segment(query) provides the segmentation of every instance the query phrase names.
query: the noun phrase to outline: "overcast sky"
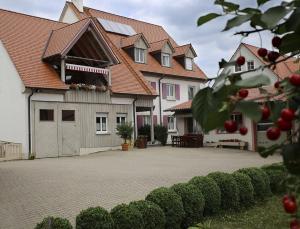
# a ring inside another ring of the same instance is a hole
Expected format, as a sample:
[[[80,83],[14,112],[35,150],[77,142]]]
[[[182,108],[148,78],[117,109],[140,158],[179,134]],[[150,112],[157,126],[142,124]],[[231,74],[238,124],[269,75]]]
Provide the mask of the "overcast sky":
[[[219,32],[224,28],[225,23],[225,19],[221,18],[207,24],[199,28],[196,25],[197,18],[202,15],[212,12],[216,12],[220,9],[213,5],[214,0],[119,0],[84,0],[84,5],[97,9],[157,24],[162,25],[169,34],[180,44],[192,43],[198,55],[196,61],[202,70],[210,77],[214,77],[218,70],[218,61],[222,58],[229,59],[241,41],[241,37],[234,36],[232,35],[236,29],[232,31],[224,33]],[[66,0],[0,0],[0,8],[52,19],[58,20]],[[242,41],[254,45],[260,46],[260,42],[258,36],[253,36]],[[256,7],[256,0],[235,0],[239,3],[242,3],[244,7],[248,6],[252,7]],[[270,48],[271,36],[268,34],[262,34],[264,47]],[[270,4],[275,4],[278,0],[272,0]]]

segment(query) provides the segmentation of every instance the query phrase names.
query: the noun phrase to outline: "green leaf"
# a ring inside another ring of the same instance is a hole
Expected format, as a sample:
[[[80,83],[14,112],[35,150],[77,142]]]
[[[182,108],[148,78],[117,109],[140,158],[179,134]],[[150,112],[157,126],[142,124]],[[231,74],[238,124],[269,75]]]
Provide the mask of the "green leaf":
[[[270,8],[261,16],[261,21],[266,24],[267,28],[273,28],[288,14],[291,10],[292,9],[288,9],[282,6],[278,6]]]
[[[215,3],[216,5],[220,5],[225,8],[226,11],[229,12],[236,11],[238,10],[240,6],[237,4],[231,2],[227,2],[224,0],[216,0]]]
[[[271,112],[270,120],[273,122],[276,122],[280,116],[282,109],[284,109],[286,106],[286,102],[280,101],[272,101],[268,102],[268,107],[270,108]]]
[[[262,5],[271,0],[257,0],[257,2],[258,6]]]
[[[235,83],[236,86],[243,88],[254,88],[262,86],[269,85],[271,82],[268,76],[261,74],[262,75],[258,75],[244,79],[240,80]]]
[[[279,50],[281,54],[286,54],[291,52],[298,51],[300,50],[300,34],[291,33],[293,34],[288,34],[283,37],[282,39],[282,43]]]
[[[210,13],[204,16],[201,16],[198,20],[197,25],[200,26],[222,15],[215,13]]]
[[[242,102],[238,102],[236,106],[236,111],[238,111],[244,114],[244,115],[257,122],[258,121],[261,119],[261,109],[259,104],[255,102],[251,101],[240,101]]]
[[[236,65],[236,61],[227,62],[225,59],[223,59],[219,62],[219,66],[220,70],[222,68],[230,67],[231,66],[235,66]]]
[[[254,8],[245,8],[239,11],[245,13],[250,14],[259,14],[262,12],[258,9]]]
[[[251,19],[252,15],[248,15],[250,14],[246,15],[239,15],[227,21],[226,27],[225,27],[223,31],[226,31],[231,29],[231,28],[239,26],[248,21]]]

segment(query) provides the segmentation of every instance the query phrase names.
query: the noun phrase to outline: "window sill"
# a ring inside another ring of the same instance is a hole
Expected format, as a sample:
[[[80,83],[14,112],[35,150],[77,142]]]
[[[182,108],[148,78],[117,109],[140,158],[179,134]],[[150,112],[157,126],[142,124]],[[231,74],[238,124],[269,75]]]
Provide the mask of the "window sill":
[[[110,135],[112,133],[108,132],[96,132],[96,135]]]
[[[171,97],[167,97],[166,100],[171,101],[176,101],[176,98]]]
[[[168,130],[168,133],[177,133],[177,130]]]

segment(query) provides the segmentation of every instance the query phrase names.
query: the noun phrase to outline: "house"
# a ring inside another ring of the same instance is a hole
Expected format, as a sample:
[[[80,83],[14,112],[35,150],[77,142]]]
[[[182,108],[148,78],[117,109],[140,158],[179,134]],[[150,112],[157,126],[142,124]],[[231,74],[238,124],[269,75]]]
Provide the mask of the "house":
[[[217,142],[225,140],[239,140],[248,143],[248,149],[255,151],[259,146],[267,147],[274,143],[267,139],[266,134],[266,130],[274,124],[270,121],[262,121],[258,123],[255,123],[251,120],[240,113],[234,112],[231,117],[231,118],[237,122],[239,126],[244,126],[248,128],[248,134],[244,136],[241,135],[237,132],[232,134],[222,130],[214,130],[204,135],[204,142],[207,143]],[[233,73],[241,72],[254,69],[267,63],[262,58],[258,56],[257,52],[259,48],[245,43],[241,43],[229,61],[234,61],[241,55],[245,57],[246,63],[242,66],[231,66],[224,69],[223,71],[230,71]],[[275,70],[267,68],[263,70],[263,73],[269,77],[271,84],[264,89],[275,92],[274,83],[287,77],[297,70],[297,64],[294,63],[295,59],[290,59],[278,64]],[[170,111],[175,112],[175,116],[180,123],[177,124],[185,127],[180,130],[186,130],[180,133],[182,134],[186,133],[190,127],[190,129],[199,129],[195,121],[192,121],[192,115],[191,110],[192,100],[178,105],[168,109]],[[258,89],[250,89],[248,99],[255,98],[260,94]],[[247,78],[255,75],[258,72],[251,72],[246,74],[242,77]],[[286,134],[282,134],[278,142],[283,142],[286,138]]]
[[[205,75],[192,60],[197,56],[191,45],[179,46],[165,31],[161,26],[155,25],[84,7],[83,1],[75,0],[67,2],[59,22],[0,9],[0,99],[2,110],[0,114],[0,141],[21,143],[24,159],[33,153],[37,158],[81,155],[119,147],[122,141],[116,133],[116,128],[120,123],[129,122],[134,123],[136,138],[138,126],[142,123],[151,123],[152,140],[154,140],[153,126],[157,123],[168,125],[170,130],[176,131],[176,122],[171,112],[162,112],[167,108],[183,102],[195,94],[201,82],[205,81]]]

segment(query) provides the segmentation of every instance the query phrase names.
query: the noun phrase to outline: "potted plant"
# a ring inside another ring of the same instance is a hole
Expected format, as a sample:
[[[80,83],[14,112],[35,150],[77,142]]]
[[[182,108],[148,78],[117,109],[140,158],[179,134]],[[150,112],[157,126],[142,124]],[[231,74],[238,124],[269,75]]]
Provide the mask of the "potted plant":
[[[137,137],[136,144],[137,148],[142,149],[148,148],[147,147],[147,139],[148,137],[144,135],[140,135]]]
[[[117,127],[117,135],[119,135],[124,141],[124,143],[122,145],[122,150],[124,151],[128,151],[129,145],[127,142],[127,140],[130,140],[132,136],[133,130],[132,124],[130,123],[126,123],[122,124],[118,126]]]

